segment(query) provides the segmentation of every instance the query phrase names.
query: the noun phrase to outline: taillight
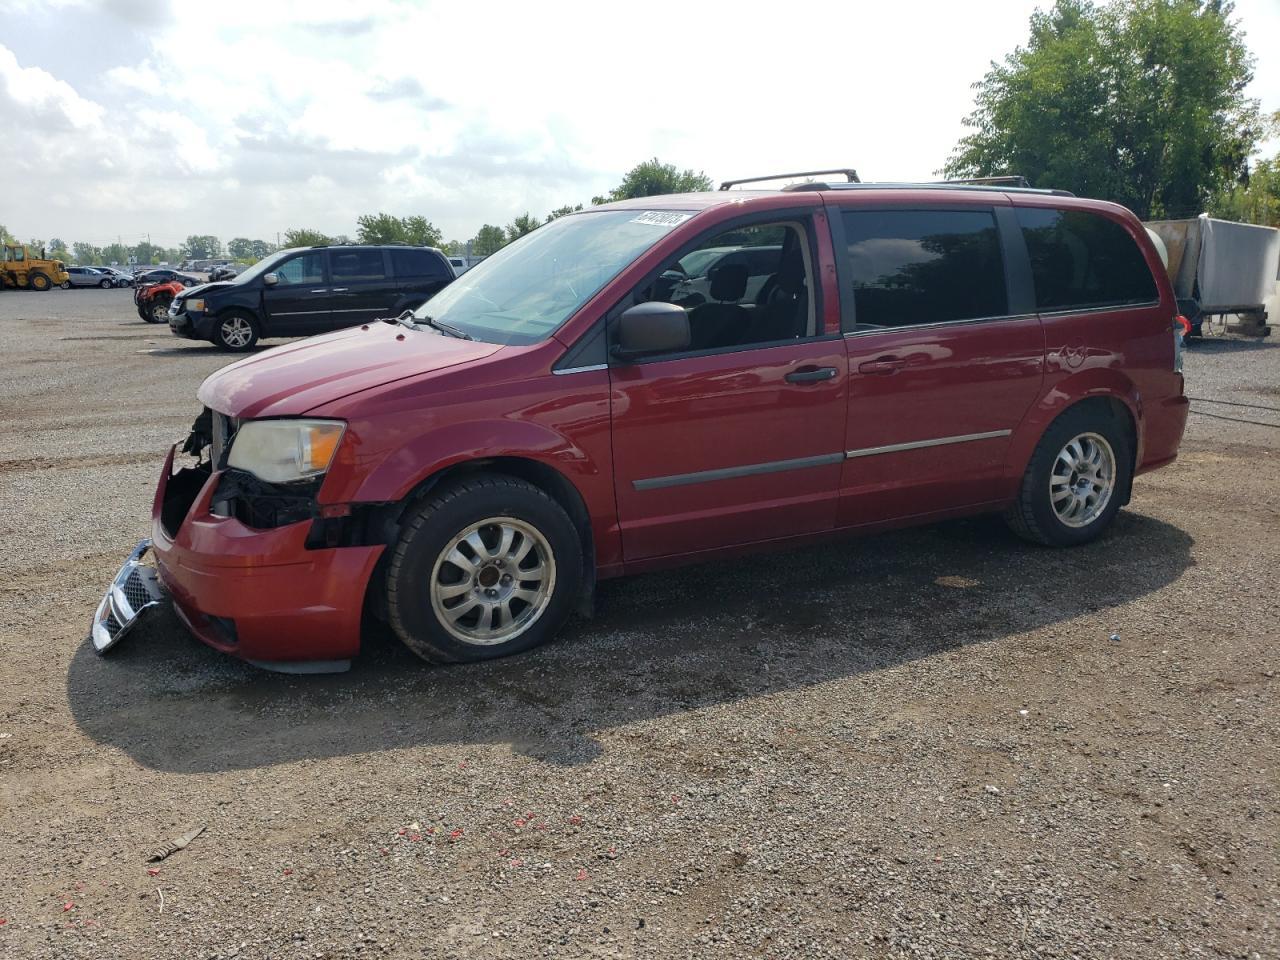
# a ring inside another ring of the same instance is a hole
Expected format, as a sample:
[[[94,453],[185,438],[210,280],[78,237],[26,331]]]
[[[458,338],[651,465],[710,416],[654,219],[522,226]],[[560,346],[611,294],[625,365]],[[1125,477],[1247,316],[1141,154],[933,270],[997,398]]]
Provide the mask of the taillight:
[[[1172,326],[1175,345],[1175,352],[1174,371],[1181,373],[1183,365],[1183,348],[1185,338],[1190,336],[1192,329],[1190,321],[1184,315],[1177,315]]]

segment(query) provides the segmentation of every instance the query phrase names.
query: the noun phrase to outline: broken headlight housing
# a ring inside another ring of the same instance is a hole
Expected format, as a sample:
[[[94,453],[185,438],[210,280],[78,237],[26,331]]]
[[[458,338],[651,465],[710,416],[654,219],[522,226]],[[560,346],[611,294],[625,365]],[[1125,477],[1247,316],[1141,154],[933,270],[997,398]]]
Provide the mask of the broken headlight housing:
[[[289,483],[320,477],[327,471],[337,451],[345,430],[345,424],[340,421],[313,419],[245,420],[236,432],[227,461],[227,466],[244,471],[268,483]]]

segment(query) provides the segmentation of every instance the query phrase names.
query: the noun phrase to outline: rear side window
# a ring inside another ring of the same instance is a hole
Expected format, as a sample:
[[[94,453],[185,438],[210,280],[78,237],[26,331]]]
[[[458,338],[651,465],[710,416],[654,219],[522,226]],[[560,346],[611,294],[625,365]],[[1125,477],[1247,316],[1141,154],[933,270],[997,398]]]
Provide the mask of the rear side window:
[[[1038,208],[1017,208],[1016,212],[1027,246],[1032,268],[1037,307],[1041,311],[1095,308],[1150,303],[1158,301],[1158,291],[1149,266],[1133,237],[1118,223],[1106,217],[1085,211]]]
[[[373,281],[387,279],[382,250],[355,249],[352,250],[331,251],[331,273],[334,282],[345,281]]]
[[[429,251],[412,249],[398,249],[391,252],[393,271],[397,278],[413,278],[441,276],[444,272],[439,258]]]
[[[856,314],[856,330],[909,326],[1003,316],[1008,310],[1003,262],[994,214],[988,210],[872,210],[844,211],[843,220]]]

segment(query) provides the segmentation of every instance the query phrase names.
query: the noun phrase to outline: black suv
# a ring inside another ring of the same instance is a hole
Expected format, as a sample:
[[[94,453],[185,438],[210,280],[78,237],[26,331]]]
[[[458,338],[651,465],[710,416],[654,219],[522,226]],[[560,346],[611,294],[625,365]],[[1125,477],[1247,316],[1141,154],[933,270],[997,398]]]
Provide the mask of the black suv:
[[[262,260],[229,282],[209,283],[184,292],[170,305],[169,322],[172,333],[193,339],[207,339],[225,350],[248,351],[260,338],[304,336],[330,331],[416,308],[453,280],[454,272],[443,254],[435,248],[398,245],[376,246],[341,245],[287,249]]]

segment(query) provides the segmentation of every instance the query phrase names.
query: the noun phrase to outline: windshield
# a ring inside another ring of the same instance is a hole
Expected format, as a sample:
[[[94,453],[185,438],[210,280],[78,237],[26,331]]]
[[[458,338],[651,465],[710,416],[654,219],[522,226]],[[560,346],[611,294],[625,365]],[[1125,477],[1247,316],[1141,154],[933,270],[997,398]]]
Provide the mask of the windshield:
[[[474,266],[414,312],[415,319],[433,318],[455,327],[477,340],[505,344],[529,344],[545,339],[608,282],[675,227],[694,216],[692,212],[668,211],[615,210],[584,213],[562,217],[537,229]]]
[[[238,284],[244,284],[271,270],[285,255],[294,252],[293,250],[285,250],[266,257],[262,259],[236,276],[233,283]]]

